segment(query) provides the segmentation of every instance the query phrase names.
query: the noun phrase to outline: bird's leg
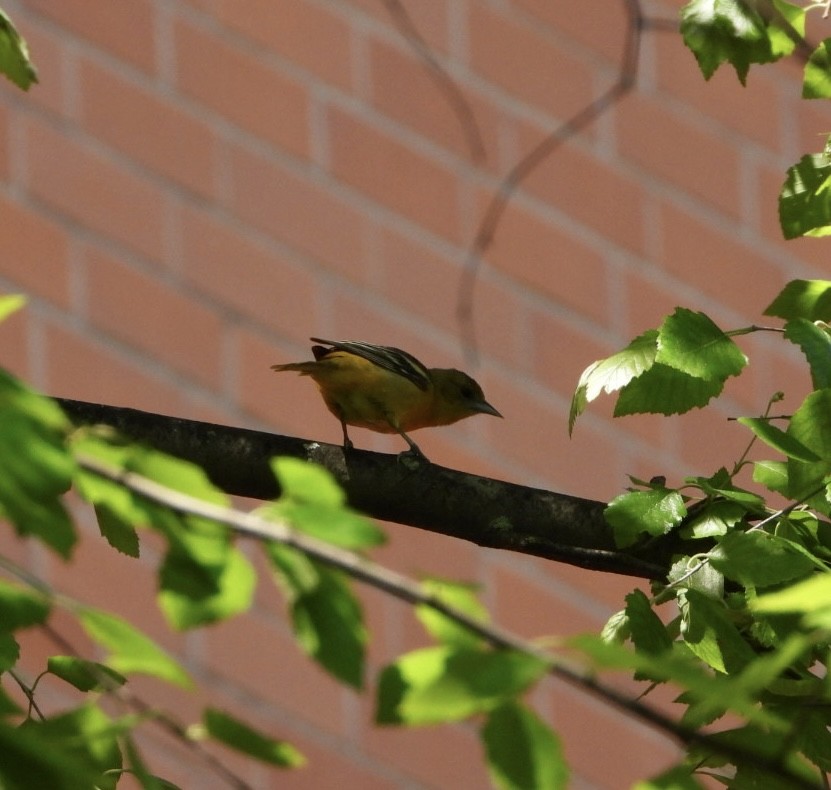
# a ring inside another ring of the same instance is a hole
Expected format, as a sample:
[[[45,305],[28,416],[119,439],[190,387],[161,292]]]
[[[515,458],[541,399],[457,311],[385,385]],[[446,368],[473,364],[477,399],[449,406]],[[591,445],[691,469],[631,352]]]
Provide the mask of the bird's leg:
[[[402,438],[406,441],[410,448],[410,449],[399,454],[399,459],[406,458],[414,458],[425,462],[429,462],[429,460],[420,449],[416,443],[402,430],[396,427],[396,430]]]
[[[343,433],[343,446],[345,451],[350,451],[353,447],[353,442],[349,439],[347,431],[347,425],[345,421],[341,420],[341,424]]]

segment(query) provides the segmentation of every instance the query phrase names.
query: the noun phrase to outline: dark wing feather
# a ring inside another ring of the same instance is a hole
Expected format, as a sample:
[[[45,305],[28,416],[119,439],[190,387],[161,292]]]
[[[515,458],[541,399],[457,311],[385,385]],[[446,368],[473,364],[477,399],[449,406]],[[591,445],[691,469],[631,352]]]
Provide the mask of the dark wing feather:
[[[384,369],[406,378],[419,388],[426,391],[430,387],[431,381],[428,370],[420,361],[410,354],[397,348],[377,345],[358,341],[332,341],[312,337],[312,342],[325,344],[333,349],[351,353],[363,358]],[[318,351],[314,346],[313,351],[315,358],[319,360]]]

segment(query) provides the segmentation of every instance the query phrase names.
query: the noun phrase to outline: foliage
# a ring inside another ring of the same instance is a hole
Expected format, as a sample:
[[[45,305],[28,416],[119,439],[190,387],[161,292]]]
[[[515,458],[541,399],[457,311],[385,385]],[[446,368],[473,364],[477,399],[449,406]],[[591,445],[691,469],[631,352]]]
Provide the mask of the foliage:
[[[619,547],[629,550],[678,534],[699,549],[675,559],[664,580],[655,580],[650,596],[634,590],[599,635],[583,635],[547,655],[531,644],[504,643],[470,584],[425,578],[415,615],[434,644],[400,656],[380,672],[374,713],[379,726],[422,726],[474,719],[493,784],[501,789],[566,787],[569,774],[558,737],[536,714],[526,697],[542,677],[577,662],[589,672],[567,671],[604,694],[592,673],[624,670],[651,690],[666,685],[675,690],[680,716],[661,725],[688,745],[684,759],[639,788],[695,788],[705,774],[732,788],[813,785],[831,768],[828,670],[831,632],[831,281],[789,282],[764,312],[782,321],[782,327],[723,329],[703,313],[680,307],[617,353],[588,367],[579,380],[569,416],[570,432],[589,404],[605,393],[615,396],[615,416],[645,413],[672,415],[707,406],[749,362],[735,339],[752,332],[774,331],[802,352],[814,387],[791,416],[770,414],[782,395],[773,392],[765,414],[738,417],[737,430],[770,449],[772,459],[750,462],[747,453],[705,476],[688,477],[675,487],[664,480],[638,481],[609,504],[605,515]],[[208,707],[196,723],[177,723],[168,712],[129,704],[136,675],[147,675],[187,691],[195,685],[184,666],[123,618],[60,594],[4,556],[0,560],[0,700],[0,787],[113,788],[126,772],[147,789],[173,787],[146,766],[139,743],[142,728],[161,722],[195,745],[209,738],[253,759],[284,768],[300,768],[306,760],[294,746],[260,731],[225,711]],[[0,514],[22,540],[38,541],[61,561],[70,562],[79,536],[65,499],[70,489],[94,509],[102,539],[126,557],[138,558],[148,530],[162,549],[156,601],[170,628],[185,631],[244,614],[252,604],[257,572],[219,515],[229,504],[200,469],[99,429],[74,429],[54,403],[0,370]],[[289,459],[276,459],[272,465],[283,494],[255,514],[276,529],[262,544],[265,562],[283,595],[299,649],[345,685],[364,688],[369,634],[347,570],[363,567],[367,552],[384,542],[383,532],[347,506],[342,492],[324,470]],[[831,38],[804,53],[806,9],[782,0],[691,0],[681,12],[681,32],[707,80],[727,62],[745,85],[751,67],[802,53],[804,98],[831,98]],[[831,148],[830,144],[788,168],[778,203],[784,238],[827,235],[831,226]],[[101,652],[97,659],[72,653],[64,642],[32,681],[21,667],[21,636],[30,628],[52,634],[50,620],[58,611],[73,619]],[[24,90],[38,80],[24,41],[0,11],[0,71]],[[76,691],[78,704],[49,714],[38,706],[38,685],[47,676]],[[340,568],[300,549],[292,534],[326,541],[348,558]],[[129,482],[148,481],[178,504],[166,506]],[[20,297],[2,297],[0,320],[22,306]],[[608,698],[637,712],[638,702]]]

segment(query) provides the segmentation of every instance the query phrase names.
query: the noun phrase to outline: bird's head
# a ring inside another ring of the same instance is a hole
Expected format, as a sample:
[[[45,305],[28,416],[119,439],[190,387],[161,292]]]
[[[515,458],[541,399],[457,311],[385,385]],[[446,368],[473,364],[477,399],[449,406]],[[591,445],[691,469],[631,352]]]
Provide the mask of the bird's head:
[[[473,378],[463,372],[453,369],[434,369],[429,372],[435,389],[434,408],[442,424],[449,424],[459,420],[479,413],[492,415],[498,417],[503,417],[494,407],[487,402],[481,387]]]

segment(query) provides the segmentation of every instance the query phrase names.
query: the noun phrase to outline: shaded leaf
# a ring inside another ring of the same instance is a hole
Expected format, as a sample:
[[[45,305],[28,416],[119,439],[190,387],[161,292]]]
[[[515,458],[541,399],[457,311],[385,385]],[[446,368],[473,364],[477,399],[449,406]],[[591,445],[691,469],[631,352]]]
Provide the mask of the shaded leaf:
[[[724,381],[698,378],[671,367],[656,362],[651,368],[625,386],[620,393],[614,411],[616,417],[632,414],[651,413],[668,415],[679,414],[704,406],[713,398],[720,394],[724,386]]]
[[[825,321],[831,320],[831,281],[825,280],[791,280],[765,310],[763,314],[778,317],[788,320],[802,318],[813,322],[818,320]]]
[[[235,750],[266,763],[286,768],[305,766],[306,759],[295,747],[283,741],[276,740],[266,735],[224,712],[213,708],[207,708],[203,715],[203,723],[210,736]]]
[[[0,580],[0,631],[12,631],[44,622],[49,614],[51,606],[50,602],[43,595],[26,588]]]
[[[303,650],[341,681],[359,689],[363,683],[365,649],[368,637],[360,604],[350,589],[348,578],[341,572],[327,567],[310,559],[297,550],[275,544],[268,544],[268,555],[290,602],[292,621],[296,639]]]
[[[61,656],[57,655],[49,657],[47,664],[48,671],[83,692],[109,689],[123,685],[128,681],[125,677],[111,668],[99,663],[72,656]]]
[[[192,684],[190,679],[182,667],[150,639],[125,620],[115,615],[99,610],[85,607],[77,611],[78,620],[91,638],[110,652],[106,663],[121,674],[140,673],[154,676],[183,687],[189,688]]]
[[[831,39],[825,39],[814,50],[805,66],[802,93],[802,98],[806,99],[831,98]]]
[[[742,417],[737,421],[746,426],[759,438],[769,446],[789,457],[801,461],[812,463],[821,460],[816,454],[790,435],[773,424],[769,419]]]
[[[485,747],[488,769],[494,786],[503,790],[559,790],[568,786],[569,773],[560,740],[531,710],[515,702],[508,702],[491,711],[480,733]]]
[[[803,318],[794,318],[787,323],[784,334],[787,339],[799,346],[808,361],[814,389],[821,389],[831,387],[831,335],[826,324],[819,326],[815,323]]]
[[[831,233],[831,191],[829,187],[831,175],[831,160],[826,153],[805,154],[798,163],[788,168],[785,181],[779,194],[779,219],[784,239],[791,239],[803,236],[824,236]]]
[[[723,538],[710,554],[712,565],[728,578],[738,582],[745,586],[764,587],[799,578],[811,573],[820,563],[806,551],[793,542],[759,530],[747,531],[734,531]]]

